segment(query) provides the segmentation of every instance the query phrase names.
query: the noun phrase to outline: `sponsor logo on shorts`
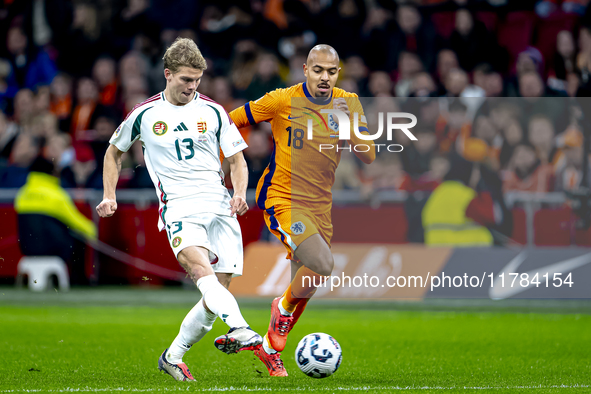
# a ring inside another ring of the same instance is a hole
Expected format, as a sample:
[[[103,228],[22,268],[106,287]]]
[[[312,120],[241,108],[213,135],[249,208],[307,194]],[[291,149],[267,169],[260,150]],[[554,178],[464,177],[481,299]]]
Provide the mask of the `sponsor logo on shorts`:
[[[177,237],[174,238],[172,242],[172,246],[175,248],[179,246],[181,244],[182,240],[182,238],[177,236]]]
[[[295,235],[299,235],[304,233],[306,229],[306,226],[300,221],[293,223],[290,228],[293,234]]]
[[[241,139],[232,143],[233,147],[235,147],[245,142],[243,141],[245,140]]]
[[[164,135],[167,131],[168,127],[166,123],[162,121],[157,121],[153,126],[153,133],[159,136]]]

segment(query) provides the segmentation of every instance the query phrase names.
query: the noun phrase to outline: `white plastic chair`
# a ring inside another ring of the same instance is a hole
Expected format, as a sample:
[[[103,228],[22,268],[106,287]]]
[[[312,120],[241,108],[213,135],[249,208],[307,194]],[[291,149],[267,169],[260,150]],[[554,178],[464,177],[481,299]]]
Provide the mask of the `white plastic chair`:
[[[70,287],[68,269],[64,261],[59,256],[23,256],[19,262],[17,268],[17,285],[22,285],[22,280],[24,275],[28,275],[28,286],[31,291],[40,292],[46,290],[51,276],[54,275],[58,278],[58,285],[61,291],[68,291]]]

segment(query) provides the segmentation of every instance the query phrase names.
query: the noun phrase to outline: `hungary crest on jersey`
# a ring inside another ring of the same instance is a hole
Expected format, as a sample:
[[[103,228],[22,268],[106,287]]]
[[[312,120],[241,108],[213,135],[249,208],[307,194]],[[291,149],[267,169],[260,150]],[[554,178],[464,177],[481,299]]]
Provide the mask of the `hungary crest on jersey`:
[[[199,133],[204,134],[207,132],[207,125],[206,121],[201,118],[197,121],[197,129]]]
[[[159,136],[164,135],[167,131],[167,125],[165,122],[161,121],[156,121],[158,122],[154,123],[153,128],[152,127],[154,134],[155,134]]]

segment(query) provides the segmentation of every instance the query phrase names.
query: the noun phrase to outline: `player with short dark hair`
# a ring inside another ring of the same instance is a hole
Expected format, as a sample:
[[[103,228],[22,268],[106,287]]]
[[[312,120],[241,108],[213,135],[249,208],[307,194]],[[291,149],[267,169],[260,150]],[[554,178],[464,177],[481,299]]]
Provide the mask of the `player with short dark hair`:
[[[303,277],[315,279],[312,283],[321,284],[326,276],[332,273],[334,262],[330,249],[332,234],[331,212],[332,202],[331,188],[334,182],[334,175],[340,159],[339,123],[337,117],[321,111],[337,109],[349,116],[357,112],[359,130],[368,135],[367,123],[356,95],[335,87],[340,70],[338,53],[329,45],[318,45],[311,49],[303,69],[307,81],[285,89],[277,89],[231,112],[230,116],[239,128],[268,120],[272,126],[274,148],[269,165],[258,183],[256,201],[259,208],[263,209],[266,223],[272,233],[279,238],[286,248],[291,262],[292,281],[283,295],[273,301],[269,328],[262,345],[255,350],[255,354],[264,362],[272,376],[288,376],[279,354],[285,347],[287,336],[304,310],[309,298],[316,292],[316,287],[303,285]],[[371,163],[375,158],[374,146],[369,145],[368,150],[362,149],[354,153],[365,163]],[[313,138],[309,140],[305,135],[309,119],[314,119]],[[354,148],[363,142],[351,129],[350,145]],[[323,149],[329,146],[333,149]]]

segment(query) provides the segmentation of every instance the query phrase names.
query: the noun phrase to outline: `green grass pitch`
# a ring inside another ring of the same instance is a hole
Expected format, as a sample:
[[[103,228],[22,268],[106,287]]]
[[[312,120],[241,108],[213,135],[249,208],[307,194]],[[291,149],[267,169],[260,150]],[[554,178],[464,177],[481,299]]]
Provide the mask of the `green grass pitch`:
[[[177,391],[236,392],[243,391],[282,392],[504,392],[591,392],[591,317],[589,303],[569,304],[555,303],[548,309],[541,300],[533,307],[523,304],[506,306],[458,304],[454,307],[444,306],[454,302],[426,303],[352,303],[311,302],[309,308],[291,334],[283,358],[290,377],[270,379],[263,365],[249,352],[228,356],[213,348],[213,338],[227,331],[227,326],[218,319],[212,331],[183,358],[198,382],[177,382],[157,369],[157,358],[176,335],[182,320],[195,300],[195,293],[187,291],[115,291],[109,295],[109,290],[75,291],[66,296],[53,294],[33,295],[27,292],[0,288],[0,392],[169,392]],[[312,379],[300,372],[294,361],[295,346],[305,334],[323,331],[334,336],[343,347],[343,363],[336,374],[326,379]],[[244,315],[254,329],[264,334],[269,318],[268,302],[241,301]],[[102,293],[111,298],[104,301]]]

